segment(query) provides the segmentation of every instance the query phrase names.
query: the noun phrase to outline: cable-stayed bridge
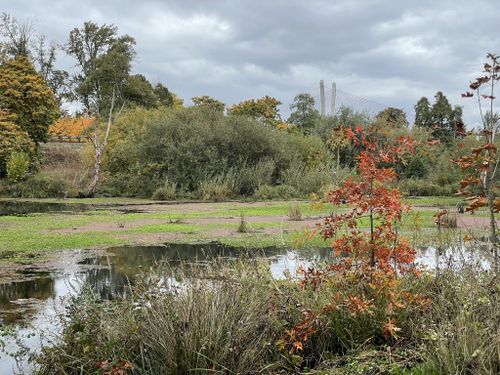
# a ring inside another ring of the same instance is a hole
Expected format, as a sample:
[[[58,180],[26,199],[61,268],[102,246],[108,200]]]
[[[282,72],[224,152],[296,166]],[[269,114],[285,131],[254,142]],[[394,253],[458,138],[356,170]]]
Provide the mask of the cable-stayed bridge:
[[[348,107],[354,111],[368,114],[368,115],[373,117],[390,106],[359,95],[354,94],[338,88],[334,82],[330,87],[325,87],[321,80],[319,87],[301,91],[301,93],[306,93],[312,96],[315,102],[315,107],[323,116],[330,116],[338,113],[339,109],[343,107]],[[283,110],[288,111],[293,102],[293,98],[292,99],[283,104]]]

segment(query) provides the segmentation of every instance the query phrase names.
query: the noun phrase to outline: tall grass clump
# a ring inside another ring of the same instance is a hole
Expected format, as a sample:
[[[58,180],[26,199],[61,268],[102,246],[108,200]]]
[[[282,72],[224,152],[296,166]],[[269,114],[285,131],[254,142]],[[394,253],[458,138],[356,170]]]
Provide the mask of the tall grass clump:
[[[152,195],[151,199],[156,200],[164,201],[171,200],[175,199],[176,197],[177,184],[175,182],[169,181],[167,180],[162,187],[156,189]]]
[[[422,318],[416,326],[415,336],[423,339],[423,361],[427,368],[431,369],[436,374],[454,374],[491,375],[500,373],[500,284],[497,277],[489,271],[482,270],[479,266],[468,265],[457,269],[443,269],[433,277],[424,280],[424,285],[420,285],[421,289],[427,289],[432,302],[427,313]]]
[[[287,214],[290,221],[302,221],[303,217],[302,215],[302,211],[299,204],[294,204],[292,205],[291,205]]]
[[[211,177],[208,177],[199,182],[199,187],[198,192],[201,199],[206,200],[217,201],[221,201],[229,198],[237,194],[238,190],[239,182],[238,176],[232,169],[228,173],[216,175]]]
[[[271,287],[269,274],[263,267],[234,266],[230,269],[226,266],[219,264],[208,272],[191,270],[189,279],[186,274],[181,277],[184,281],[181,287],[171,287],[167,273],[159,272],[146,277],[135,286],[133,299],[102,304],[94,293],[87,289],[72,301],[67,318],[63,318],[63,330],[61,338],[55,346],[45,348],[38,358],[38,374],[68,374],[97,373],[97,364],[106,361],[117,364],[127,363],[134,369],[134,373],[165,374],[209,373],[258,373],[273,367],[273,341],[276,334],[276,322],[270,308],[274,294]]]

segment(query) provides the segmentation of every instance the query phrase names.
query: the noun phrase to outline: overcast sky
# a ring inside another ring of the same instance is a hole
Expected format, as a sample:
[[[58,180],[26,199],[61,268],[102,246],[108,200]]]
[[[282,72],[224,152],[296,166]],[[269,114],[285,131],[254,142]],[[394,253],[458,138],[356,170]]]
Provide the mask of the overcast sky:
[[[134,71],[145,75],[154,82],[161,81],[189,103],[192,96],[210,95],[230,104],[246,99],[271,95],[283,101],[285,118],[294,96],[300,92],[308,92],[317,97],[319,80],[324,79],[328,90],[334,80],[339,90],[338,100],[349,100],[359,108],[378,109],[376,104],[364,100],[405,109],[409,117],[413,119],[413,106],[421,96],[431,97],[441,89],[452,103],[464,106],[465,118],[470,128],[478,119],[478,112],[473,100],[461,99],[460,94],[466,90],[470,80],[479,74],[487,52],[500,53],[500,1],[388,0],[333,1],[257,0],[177,0],[0,0],[0,9],[19,19],[34,17],[39,31],[55,42],[64,43],[71,29],[82,26],[84,21],[117,24],[120,34],[129,34],[135,38],[137,55]],[[73,62],[67,58],[59,60],[62,67],[69,68]]]

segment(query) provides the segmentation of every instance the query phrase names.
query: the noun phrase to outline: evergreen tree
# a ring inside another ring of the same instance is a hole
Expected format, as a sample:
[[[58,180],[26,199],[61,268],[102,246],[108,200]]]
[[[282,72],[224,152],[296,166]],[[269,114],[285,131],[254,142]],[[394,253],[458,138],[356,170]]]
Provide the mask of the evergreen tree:
[[[458,135],[464,135],[464,126],[462,120],[462,108],[459,106],[452,107],[452,106],[444,94],[440,90],[434,95],[435,100],[432,106],[426,97],[422,97],[415,106],[415,125],[419,127],[429,129],[433,137],[444,143],[448,143]]]
[[[415,111],[415,125],[422,128],[431,128],[431,106],[429,101],[427,97],[422,97],[417,103],[414,107]]]
[[[438,91],[435,96],[435,101],[432,107],[431,112],[431,120],[433,132],[433,136],[443,142],[449,142],[453,136],[454,130],[454,112],[452,107],[445,95],[440,91]]]

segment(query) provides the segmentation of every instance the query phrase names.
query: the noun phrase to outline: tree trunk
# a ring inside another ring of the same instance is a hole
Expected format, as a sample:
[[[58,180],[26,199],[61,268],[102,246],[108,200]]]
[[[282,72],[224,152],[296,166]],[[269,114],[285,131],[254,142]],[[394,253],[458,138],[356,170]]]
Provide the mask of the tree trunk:
[[[496,273],[498,273],[500,267],[499,250],[499,245],[497,236],[496,221],[495,215],[494,208],[495,195],[492,189],[488,193],[488,206],[490,221],[490,241],[492,245],[493,249],[494,267]]]
[[[96,125],[95,139],[93,144],[95,151],[95,160],[93,172],[93,177],[89,185],[86,196],[91,197],[95,195],[100,178],[100,172],[101,166],[102,156],[105,150],[107,144],[110,131],[113,121],[113,113],[116,99],[115,90],[113,89],[110,108],[108,116],[108,120],[105,134],[102,142],[99,140],[97,124]],[[122,107],[119,112],[120,113],[125,103],[123,103]]]
[[[94,163],[93,176],[88,188],[86,195],[88,197],[92,197],[95,195],[100,178],[101,158],[101,151],[100,149],[96,149],[95,161]]]

